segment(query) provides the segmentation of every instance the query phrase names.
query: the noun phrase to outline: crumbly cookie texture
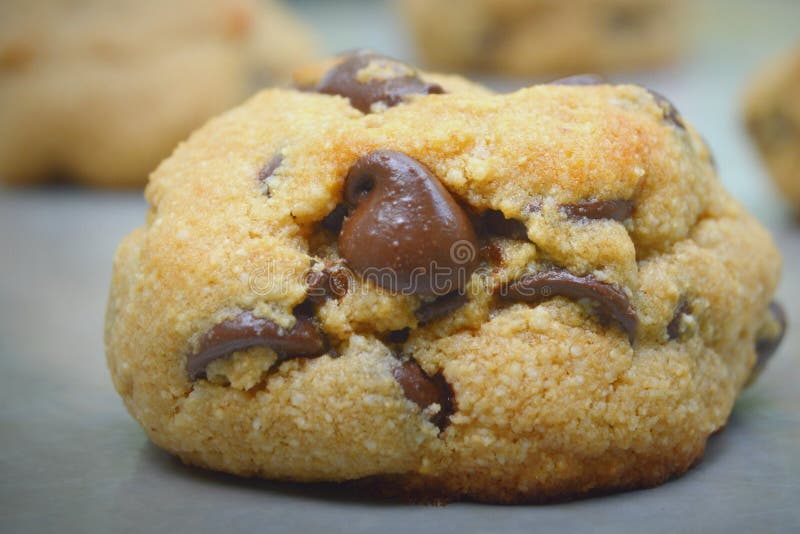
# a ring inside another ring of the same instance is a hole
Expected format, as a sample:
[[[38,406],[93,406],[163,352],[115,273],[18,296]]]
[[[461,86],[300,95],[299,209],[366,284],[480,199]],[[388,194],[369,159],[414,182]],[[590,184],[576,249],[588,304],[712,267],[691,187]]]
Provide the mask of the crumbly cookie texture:
[[[800,216],[800,46],[790,52],[775,59],[767,65],[754,78],[748,90],[745,105],[745,117],[748,130],[778,187],[795,209],[796,213]]]
[[[177,143],[211,116],[220,113],[262,86],[288,80],[292,69],[309,59],[314,48],[307,30],[277,3],[252,0],[182,0],[166,2],[155,0],[82,0],[78,2],[10,0],[0,3],[0,181],[16,184],[30,184],[59,178],[95,186],[144,186],[148,175]]]
[[[772,300],[782,262],[769,234],[720,187],[707,146],[664,97],[634,85],[609,85],[590,77],[570,78],[501,95],[460,79],[424,73],[372,53],[356,53],[302,71],[297,90],[269,89],[202,127],[154,172],[145,193],[150,205],[146,225],[125,238],[116,253],[106,327],[107,357],[114,383],[129,410],[154,442],[190,464],[241,475],[300,481],[377,480],[387,491],[432,498],[524,503],[657,484],[685,471],[701,458],[708,436],[722,427],[758,360],[777,349],[785,324]]]
[[[425,62],[433,67],[451,70],[479,70],[511,75],[534,75],[641,68],[670,62],[678,56],[684,40],[684,3],[668,0],[576,0],[568,2],[553,0],[401,0],[400,5],[412,29],[420,56]]]

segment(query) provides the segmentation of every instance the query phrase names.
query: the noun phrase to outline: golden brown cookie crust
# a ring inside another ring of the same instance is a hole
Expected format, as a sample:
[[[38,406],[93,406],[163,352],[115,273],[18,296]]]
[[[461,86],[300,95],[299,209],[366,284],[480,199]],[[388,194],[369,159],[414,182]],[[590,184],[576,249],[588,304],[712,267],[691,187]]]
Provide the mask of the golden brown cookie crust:
[[[417,73],[424,82],[441,84],[447,94],[411,95],[398,105],[365,114],[353,108],[346,97],[293,90],[268,89],[202,127],[154,172],[145,194],[151,206],[145,226],[126,237],[117,251],[106,325],[107,358],[114,382],[129,410],[154,442],[191,464],[240,475],[299,481],[340,481],[385,476],[389,487],[412,496],[431,488],[438,498],[507,502],[531,502],[658,484],[685,471],[701,457],[708,436],[724,424],[756,361],[755,342],[779,278],[781,259],[768,233],[721,188],[702,138],[668,104],[643,88],[630,85],[539,85],[501,96],[457,78]],[[312,263],[339,261],[335,237],[321,225],[341,201],[345,178],[357,159],[377,149],[398,151],[420,162],[468,209],[484,214],[491,209],[522,223],[528,239],[489,235],[483,245],[492,251],[481,259],[497,285],[552,266],[617,287],[635,307],[639,325],[632,339],[617,323],[601,321],[586,303],[558,296],[533,304],[479,289],[485,269],[472,274],[468,303],[422,325],[415,314],[424,301],[416,295],[392,295],[354,277],[345,296],[324,300],[313,313],[332,350],[316,358],[292,358],[273,366],[279,355],[264,346],[242,351],[209,366],[207,379],[190,380],[185,367],[205,332],[245,310],[290,330],[309,291],[305,275]],[[421,407],[408,399],[395,374],[400,361],[410,358],[430,377],[440,374],[452,390],[455,408],[442,429],[434,424],[442,403]],[[570,217],[563,206],[599,199],[632,201],[631,216],[623,220]],[[305,87],[317,85],[333,63],[304,75]],[[282,160],[263,182],[258,176],[278,153]]]

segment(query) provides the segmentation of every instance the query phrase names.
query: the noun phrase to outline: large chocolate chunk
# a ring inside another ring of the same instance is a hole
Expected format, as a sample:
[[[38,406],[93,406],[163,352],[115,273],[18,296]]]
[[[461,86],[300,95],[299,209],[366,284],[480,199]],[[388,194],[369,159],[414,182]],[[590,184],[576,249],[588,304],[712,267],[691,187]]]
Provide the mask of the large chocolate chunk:
[[[609,284],[598,281],[593,275],[581,276],[576,276],[565,270],[549,270],[525,275],[519,279],[511,283],[504,293],[507,298],[538,304],[552,297],[561,296],[573,299],[591,299],[595,304],[595,310],[601,321],[606,322],[613,320],[626,332],[632,343],[635,338],[638,327],[638,317],[626,294],[619,289]]]
[[[357,274],[392,292],[422,296],[443,295],[463,287],[478,264],[476,235],[468,217],[450,194],[424,165],[402,153],[390,150],[378,150],[361,157],[350,170],[345,182],[344,199],[350,210],[350,215],[345,219],[338,241],[340,254]]]
[[[327,345],[324,335],[319,331],[310,318],[302,316],[298,317],[294,326],[287,330],[270,320],[254,316],[252,312],[245,311],[233,318],[217,324],[204,334],[200,340],[197,351],[188,355],[186,365],[187,372],[191,380],[205,377],[207,365],[216,359],[228,357],[235,352],[258,346],[270,348],[279,354],[282,359],[301,356],[310,357],[318,356],[325,352]]]
[[[340,95],[349,99],[352,106],[364,113],[369,113],[373,104],[381,103],[390,108],[402,102],[408,94],[440,94],[445,93],[440,85],[423,82],[411,67],[399,61],[369,52],[360,51],[346,57],[326,74],[316,87],[317,92],[334,95]],[[376,72],[370,73],[369,68],[374,68]]]
[[[453,391],[441,372],[432,377],[428,376],[415,360],[409,359],[393,369],[392,374],[402,388],[406,397],[423,409],[435,403],[440,405],[440,410],[432,417],[431,422],[442,430],[448,425],[450,416],[454,413],[455,406]]]

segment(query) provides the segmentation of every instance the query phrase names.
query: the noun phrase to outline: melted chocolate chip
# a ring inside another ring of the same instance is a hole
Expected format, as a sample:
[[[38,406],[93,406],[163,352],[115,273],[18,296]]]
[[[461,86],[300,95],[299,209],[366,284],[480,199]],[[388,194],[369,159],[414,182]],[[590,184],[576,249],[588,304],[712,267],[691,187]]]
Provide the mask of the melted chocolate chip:
[[[445,93],[440,85],[423,82],[411,67],[399,61],[369,52],[357,52],[348,56],[328,72],[319,83],[316,90],[321,93],[347,97],[353,107],[365,113],[369,113],[373,104],[382,103],[388,107],[392,107],[402,102],[407,95],[416,94],[440,94]],[[395,71],[396,76],[374,78],[366,80],[359,79],[359,72],[373,64],[383,69]]]
[[[258,346],[271,348],[284,359],[294,357],[315,357],[325,352],[327,343],[324,336],[316,327],[309,317],[298,317],[294,326],[287,330],[270,320],[254,316],[252,312],[246,311],[231,319],[226,320],[214,326],[202,336],[197,351],[187,356],[186,369],[190,379],[204,378],[208,364],[218,359],[227,357],[235,352]]]
[[[581,276],[576,276],[564,270],[550,270],[525,275],[521,278],[511,283],[504,296],[508,298],[538,304],[552,297],[561,296],[573,299],[590,299],[596,304],[595,311],[602,322],[616,321],[627,334],[632,343],[635,338],[638,327],[638,317],[626,294],[619,289],[609,284],[598,281],[593,275]]]
[[[415,314],[420,324],[423,325],[437,319],[444,317],[462,306],[468,302],[467,296],[459,291],[455,291],[437,298],[433,301],[424,303],[416,310]]]
[[[294,307],[292,311],[293,315],[298,318],[303,317],[301,318],[313,319],[316,313],[317,302],[311,298],[307,298],[299,304]]]
[[[527,228],[521,221],[506,218],[501,211],[491,209],[486,211],[480,216],[484,227],[488,233],[512,239],[528,241]]]
[[[389,343],[401,344],[406,342],[410,335],[410,328],[407,327],[402,329],[390,331],[386,336],[386,342]]]
[[[428,376],[415,360],[409,359],[393,369],[392,374],[402,388],[406,397],[423,409],[435,403],[440,405],[440,411],[434,415],[430,421],[443,431],[448,424],[450,416],[454,413],[454,393],[441,372],[432,377]]]
[[[481,250],[480,248],[481,255],[489,264],[500,266],[504,264],[504,258],[502,248],[499,243],[492,241],[487,241],[481,245]]]
[[[560,207],[569,217],[576,219],[610,219],[622,222],[632,216],[634,206],[632,201],[618,199],[620,200],[590,200],[584,201],[574,204],[565,204]]]
[[[378,150],[361,157],[350,170],[345,182],[344,198],[351,212],[344,222],[338,241],[340,254],[359,275],[390,291],[422,296],[441,295],[462,288],[477,265],[477,238],[469,219],[450,194],[424,165],[402,153],[390,150]]]
[[[759,337],[756,341],[757,364],[753,374],[757,374],[765,367],[767,363],[775,353],[781,344],[784,337],[787,326],[787,317],[785,311],[781,305],[776,302],[772,302],[769,307],[769,312],[778,326],[778,330],[771,335],[767,336]]]
[[[655,101],[662,110],[664,120],[671,123],[675,126],[681,129],[685,129],[685,125],[680,114],[671,101],[661,94],[652,90],[648,90],[653,97]]]
[[[330,232],[336,235],[340,233],[344,220],[347,214],[347,207],[343,204],[338,204],[336,208],[323,218],[321,225]]]
[[[333,266],[329,270],[329,279],[328,286],[329,294],[335,298],[340,299],[348,293],[350,286],[350,281],[351,271],[342,265],[338,264]]]
[[[582,74],[580,75],[575,75],[554,80],[548,83],[548,85],[582,86],[601,85],[607,83],[605,79],[599,75],[589,74]]]
[[[308,292],[308,298],[316,303],[321,303],[328,298],[332,297],[338,300],[346,295],[349,290],[351,273],[349,269],[341,262],[332,262],[325,266],[323,270],[319,271],[313,270],[309,271],[306,276],[306,283],[309,287]]]
[[[266,192],[267,196],[271,196],[271,194],[267,181],[281,165],[283,161],[283,157],[282,154],[278,153],[260,170],[258,177],[259,183],[266,185]]]
[[[667,333],[669,340],[675,340],[679,338],[681,333],[680,329],[683,317],[686,316],[691,315],[692,311],[687,299],[681,299],[674,312],[673,317],[667,327]]]

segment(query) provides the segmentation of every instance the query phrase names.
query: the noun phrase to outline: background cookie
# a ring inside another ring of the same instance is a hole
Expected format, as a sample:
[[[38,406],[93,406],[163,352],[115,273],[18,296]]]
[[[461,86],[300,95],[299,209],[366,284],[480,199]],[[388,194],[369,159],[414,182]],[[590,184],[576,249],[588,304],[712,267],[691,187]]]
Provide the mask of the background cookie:
[[[430,75],[374,54],[360,53],[305,70],[297,90],[267,90],[201,128],[156,170],[145,194],[151,206],[146,226],[127,237],[117,252],[107,318],[107,357],[115,385],[130,411],[155,443],[193,464],[237,474],[303,481],[380,478],[394,490],[513,503],[579,495],[592,491],[655,485],[684,471],[701,457],[708,437],[725,423],[736,397],[757,363],[756,347],[777,345],[782,323],[770,306],[781,263],[768,233],[725,193],[718,181],[706,145],[666,99],[641,87],[568,79],[500,96],[457,78]],[[440,288],[434,281],[429,260],[449,269]],[[396,278],[371,277],[371,268],[394,273]],[[410,275],[423,266],[422,282]]]
[[[11,0],[0,4],[0,180],[12,183],[35,183],[60,175],[84,184],[106,186],[143,186],[148,175],[182,138],[212,115],[232,105],[263,84],[284,81],[297,62],[309,60],[312,44],[305,28],[276,3],[251,0],[95,1],[66,2],[55,0],[30,2]]]
[[[754,76],[747,93],[745,105],[745,117],[748,130],[759,151],[764,162],[779,188],[800,215],[800,47],[774,60]]]
[[[411,26],[421,58],[430,66],[450,70],[477,70],[514,75],[529,75],[629,69],[658,65],[674,59],[681,49],[686,24],[681,21],[683,11],[681,2],[665,0],[581,0],[565,2],[553,0],[402,0],[400,4]]]

